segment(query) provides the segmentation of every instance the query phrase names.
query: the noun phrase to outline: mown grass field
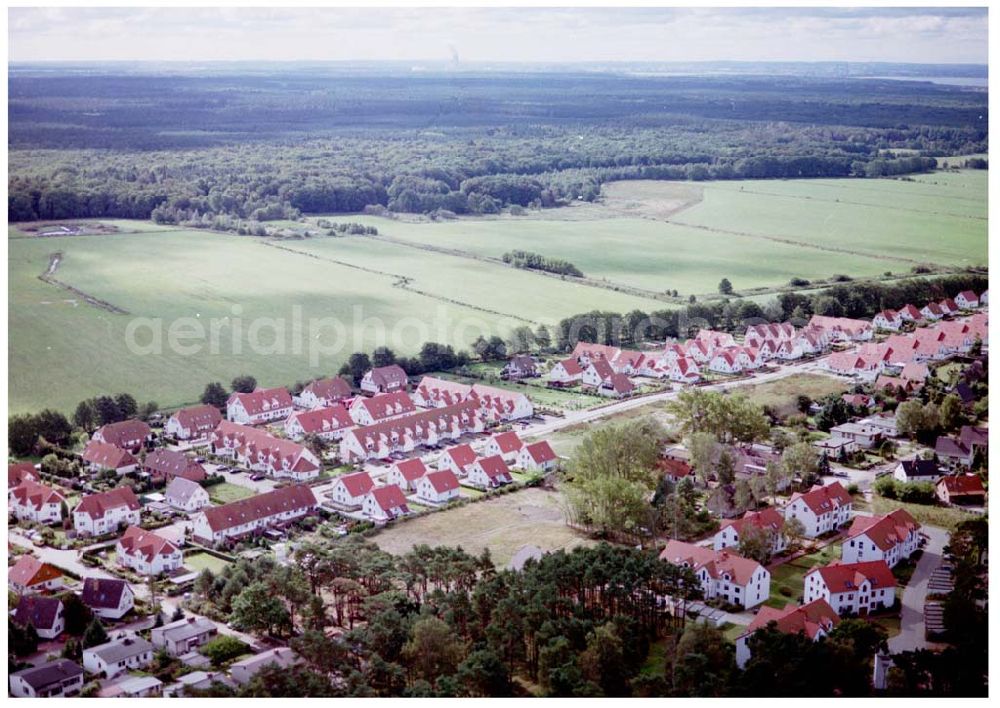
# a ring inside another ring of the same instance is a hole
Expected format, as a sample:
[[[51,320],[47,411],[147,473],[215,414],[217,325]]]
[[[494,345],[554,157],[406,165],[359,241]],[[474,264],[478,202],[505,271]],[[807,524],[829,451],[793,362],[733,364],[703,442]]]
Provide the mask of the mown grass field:
[[[816,401],[830,394],[845,392],[848,388],[844,381],[826,375],[802,373],[761,384],[742,387],[739,392],[748,396],[755,404],[768,407],[784,416],[798,412],[796,398],[800,395],[805,395]]]
[[[213,503],[221,505],[253,496],[255,493],[252,489],[227,482],[223,482],[218,484],[208,487],[209,497]]]

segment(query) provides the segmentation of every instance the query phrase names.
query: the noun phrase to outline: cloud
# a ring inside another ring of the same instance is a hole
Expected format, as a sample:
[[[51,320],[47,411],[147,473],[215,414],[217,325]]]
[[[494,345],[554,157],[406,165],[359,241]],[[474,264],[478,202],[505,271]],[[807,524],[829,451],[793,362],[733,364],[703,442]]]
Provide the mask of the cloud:
[[[502,8],[389,8],[361,9],[191,8],[10,8],[8,14],[11,61],[182,60],[449,60],[453,49],[466,61],[511,61],[528,62],[760,60],[806,61],[987,62],[987,13],[985,8]]]

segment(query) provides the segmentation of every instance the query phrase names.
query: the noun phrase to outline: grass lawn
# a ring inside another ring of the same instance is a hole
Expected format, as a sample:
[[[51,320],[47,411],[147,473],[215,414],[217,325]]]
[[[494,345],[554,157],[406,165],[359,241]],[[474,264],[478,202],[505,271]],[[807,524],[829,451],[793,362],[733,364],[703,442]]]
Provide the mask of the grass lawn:
[[[732,623],[725,623],[719,627],[728,641],[734,643],[746,630],[746,626]]]
[[[488,547],[497,566],[505,566],[522,546],[532,544],[545,551],[573,547],[591,542],[566,526],[561,505],[561,495],[557,492],[535,488],[527,488],[519,491],[410,520],[382,530],[371,538],[384,551],[401,555],[420,543],[435,546],[460,546],[468,552],[476,555]],[[463,495],[470,491],[463,488]]]
[[[196,573],[206,569],[211,570],[213,574],[217,574],[230,564],[228,561],[202,551],[197,551],[193,553],[185,555],[183,561],[185,566]]]
[[[209,497],[212,502],[219,505],[254,496],[255,492],[249,488],[225,482],[208,487]]]
[[[887,499],[873,493],[870,508],[872,514],[885,514],[900,508],[904,509],[910,513],[916,521],[923,525],[935,526],[949,530],[953,530],[961,521],[977,518],[974,514],[953,508],[937,506],[906,503],[896,500]]]
[[[797,405],[797,396],[804,395],[816,400],[833,393],[841,393],[847,390],[847,385],[844,381],[820,374],[804,374],[794,374],[793,376],[757,385],[747,386],[740,389],[739,393],[747,395],[754,403],[771,408],[783,417],[798,413]]]
[[[640,671],[640,675],[649,676],[661,676],[665,675],[666,662],[668,649],[667,644],[668,639],[664,638],[650,644],[649,652],[643,665]]]
[[[814,567],[820,565],[826,565],[840,557],[839,549],[835,543],[827,546],[820,550],[779,566],[771,571],[770,597],[765,601],[766,605],[780,609],[784,608],[788,603],[793,602],[803,594],[804,587],[803,580],[805,574]]]

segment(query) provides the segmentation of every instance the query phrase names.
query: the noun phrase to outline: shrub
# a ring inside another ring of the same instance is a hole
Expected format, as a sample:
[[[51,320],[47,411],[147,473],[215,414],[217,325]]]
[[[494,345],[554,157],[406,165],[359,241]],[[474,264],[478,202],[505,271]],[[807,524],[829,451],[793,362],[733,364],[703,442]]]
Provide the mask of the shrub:
[[[199,652],[210,659],[214,666],[218,667],[249,651],[248,645],[236,638],[228,635],[220,635],[198,648]]]

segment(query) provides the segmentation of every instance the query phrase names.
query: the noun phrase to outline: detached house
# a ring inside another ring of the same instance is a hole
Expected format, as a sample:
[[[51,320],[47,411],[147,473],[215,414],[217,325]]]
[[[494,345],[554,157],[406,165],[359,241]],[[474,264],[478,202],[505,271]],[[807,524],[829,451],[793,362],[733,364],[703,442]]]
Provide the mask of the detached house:
[[[45,663],[10,674],[9,687],[11,695],[15,697],[42,698],[66,696],[76,696],[83,688],[84,670],[76,663],[67,659],[60,659],[55,661]]]
[[[550,385],[565,386],[581,382],[584,371],[576,359],[572,357],[561,361],[552,366],[546,376],[546,378]]]
[[[970,474],[966,475],[946,476],[940,479],[936,486],[936,493],[939,500],[943,503],[949,505],[967,505],[984,506],[986,501],[986,491],[980,478],[976,475]]]
[[[462,444],[446,449],[438,464],[438,468],[451,470],[458,477],[463,477],[467,476],[470,466],[475,462],[477,456],[470,444]]]
[[[839,614],[864,615],[878,610],[891,608],[895,603],[896,580],[889,566],[882,560],[854,563],[834,562],[824,567],[815,568],[804,575],[804,602],[808,603],[820,599],[824,600]]]
[[[75,531],[80,534],[97,536],[109,533],[128,525],[139,525],[140,519],[141,505],[130,487],[119,487],[108,491],[84,496],[72,513]]]
[[[26,595],[21,597],[11,615],[13,622],[22,627],[33,626],[40,639],[54,639],[64,632],[65,626],[64,604],[57,598],[34,595]]]
[[[484,448],[483,453],[484,456],[500,455],[507,464],[515,464],[520,451],[524,445],[516,431],[507,431],[493,436]]]
[[[972,309],[977,309],[980,305],[980,298],[972,291],[966,290],[958,294],[955,298],[955,302],[959,308],[967,310]]]
[[[406,392],[408,388],[408,378],[406,372],[398,365],[393,365],[375,368],[366,372],[360,383],[360,387],[363,392],[371,394],[382,393],[391,393],[399,391]]]
[[[635,386],[626,374],[615,373],[609,379],[602,382],[596,391],[601,395],[616,398],[622,398],[631,395],[635,392]]]
[[[870,517],[855,517],[847,537],[842,544],[842,558],[845,563],[853,563],[865,561],[884,560],[890,568],[909,557],[919,546],[919,532],[920,526],[905,509],[898,509],[886,515]]]
[[[793,635],[800,633],[815,642],[826,636],[839,622],[839,616],[824,599],[818,599],[801,606],[790,604],[781,610],[766,606],[762,607],[748,626],[746,632],[738,637],[736,643],[736,663],[739,668],[743,669],[752,657],[749,641],[753,634],[766,628],[773,623],[777,631]]]
[[[548,471],[553,469],[558,466],[558,457],[552,449],[547,441],[541,441],[529,444],[521,448],[518,457],[517,462],[515,466],[523,470],[536,471]]]
[[[914,458],[914,459],[900,461],[894,470],[893,477],[898,481],[905,483],[916,483],[923,482],[934,483],[940,478],[942,474],[934,460],[926,460]]]
[[[513,479],[506,464],[500,454],[489,457],[479,458],[468,467],[468,484],[484,489],[493,489],[511,483]]]
[[[911,304],[906,304],[898,313],[901,319],[908,322],[917,322],[924,318],[920,310]]]
[[[119,579],[89,577],[84,579],[83,589],[81,595],[81,600],[96,616],[106,619],[120,619],[134,608],[134,593],[127,582]]]
[[[401,489],[395,484],[373,488],[365,497],[362,504],[362,509],[366,516],[377,522],[385,522],[409,513],[409,509],[406,498]]]
[[[920,310],[922,318],[933,321],[939,320],[944,317],[946,313],[942,309],[937,303],[929,303]]]
[[[293,401],[288,391],[282,387],[265,389],[258,389],[250,393],[237,392],[232,394],[227,401],[227,419],[232,422],[249,425],[254,425],[287,418],[293,411]]]
[[[295,412],[286,419],[284,426],[286,435],[293,440],[301,440],[309,435],[314,435],[324,440],[340,440],[343,436],[344,432],[354,426],[355,422],[348,411],[343,405],[336,404],[328,407],[315,408],[305,411]]]
[[[189,513],[193,513],[211,504],[208,492],[200,484],[181,477],[176,477],[166,486],[165,497],[167,504],[176,509]]]
[[[154,483],[170,482],[178,477],[195,483],[203,481],[207,478],[207,474],[203,466],[181,452],[165,449],[157,449],[148,454],[142,464],[142,470],[149,475]]]
[[[893,331],[897,331],[901,329],[904,320],[900,313],[894,310],[888,309],[877,313],[872,321],[874,326],[878,329]]]
[[[208,642],[218,634],[218,630],[215,624],[207,618],[201,617],[188,617],[160,627],[154,627],[151,631],[151,640],[154,647],[164,649],[172,656],[181,656],[190,652]]]
[[[450,469],[430,472],[419,479],[416,484],[417,495],[420,500],[436,504],[442,504],[460,497],[460,489],[459,480]]]
[[[591,388],[597,388],[601,386],[603,382],[610,380],[615,373],[611,365],[606,359],[600,358],[594,358],[583,372],[581,379],[582,385]]]
[[[304,485],[292,485],[220,506],[205,508],[196,515],[193,526],[193,536],[197,542],[211,544],[241,537],[273,527],[285,525],[309,515],[317,509],[318,503],[311,489]]]
[[[129,451],[95,439],[88,442],[82,454],[82,459],[90,472],[100,472],[106,470],[113,470],[120,476],[133,472],[138,468],[138,461]]]
[[[349,415],[356,425],[371,425],[383,421],[414,413],[416,409],[413,401],[405,391],[397,391],[390,393],[378,394],[370,398],[360,397],[354,399],[348,409]]]
[[[366,496],[374,487],[374,483],[368,473],[363,471],[355,473],[343,475],[336,478],[329,496],[333,501],[347,508],[354,509],[361,508]]]
[[[161,536],[136,526],[130,526],[116,544],[116,556],[118,564],[129,568],[142,575],[155,576],[171,572],[181,567],[183,562],[181,551],[169,541]]]
[[[691,568],[699,579],[706,600],[718,598],[746,609],[759,605],[768,598],[770,591],[770,573],[756,561],[735,555],[725,550],[718,551],[708,548],[671,539],[660,555],[660,559],[673,565]]]
[[[37,482],[41,481],[37,471],[32,463],[27,462],[23,463],[14,463],[8,465],[8,489],[19,486],[26,480]]]
[[[91,439],[136,453],[143,447],[147,441],[152,439],[152,430],[145,422],[137,420],[127,420],[105,425],[96,430]]]
[[[415,491],[417,487],[417,482],[429,471],[423,462],[419,457],[402,461],[393,464],[387,476],[387,482],[391,484],[395,484],[405,491]]]
[[[718,551],[728,548],[738,548],[742,539],[749,533],[762,533],[770,542],[770,549],[772,554],[779,554],[788,547],[788,540],[783,531],[785,520],[776,508],[768,508],[758,511],[747,511],[741,519],[725,521],[713,538],[713,549]]]
[[[25,554],[19,557],[15,563],[8,570],[8,588],[20,596],[47,592],[59,589],[63,586],[63,573],[54,566],[43,562],[31,555]]]
[[[501,377],[510,380],[519,380],[525,378],[531,378],[538,375],[535,361],[532,357],[524,355],[518,355],[511,358],[504,367],[501,373]]]
[[[200,405],[179,410],[169,418],[164,426],[164,433],[180,440],[194,440],[204,438],[214,430],[222,420],[221,412],[215,406],[209,405]]]
[[[62,521],[62,509],[66,499],[52,487],[29,480],[25,480],[22,484],[9,490],[8,499],[10,512],[19,520],[27,520],[42,524],[54,524]]]
[[[814,538],[837,529],[850,521],[853,503],[852,497],[838,481],[825,486],[815,486],[806,493],[794,493],[785,509],[785,519],[797,519],[802,523],[807,537]]]
[[[99,675],[109,679],[131,670],[141,670],[153,662],[154,648],[152,644],[144,639],[131,633],[126,636],[83,650],[83,665],[88,673]]]
[[[353,396],[351,386],[343,377],[338,377],[319,379],[306,385],[302,392],[294,401],[298,405],[310,409],[330,407]]]

